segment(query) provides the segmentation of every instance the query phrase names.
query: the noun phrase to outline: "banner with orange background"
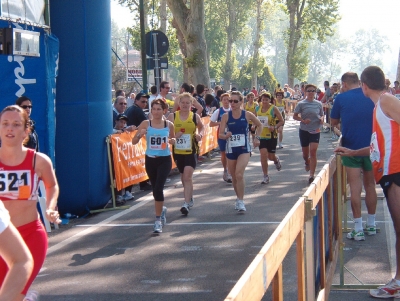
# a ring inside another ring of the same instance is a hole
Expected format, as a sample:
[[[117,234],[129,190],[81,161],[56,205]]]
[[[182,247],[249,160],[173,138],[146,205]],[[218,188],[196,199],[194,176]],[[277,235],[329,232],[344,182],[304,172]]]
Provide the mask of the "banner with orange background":
[[[142,137],[139,142],[135,145],[132,144],[132,140],[137,131],[125,132],[118,134],[113,134],[109,136],[111,144],[111,148],[113,159],[114,173],[117,190],[121,190],[130,185],[137,184],[148,179],[145,169],[145,154],[147,145],[145,137]],[[199,155],[202,155],[218,147],[217,139],[218,135],[217,130],[218,127],[210,127],[210,117],[203,117],[202,119],[204,126],[204,132],[202,140],[199,143]],[[172,168],[176,167],[175,162],[173,162]]]

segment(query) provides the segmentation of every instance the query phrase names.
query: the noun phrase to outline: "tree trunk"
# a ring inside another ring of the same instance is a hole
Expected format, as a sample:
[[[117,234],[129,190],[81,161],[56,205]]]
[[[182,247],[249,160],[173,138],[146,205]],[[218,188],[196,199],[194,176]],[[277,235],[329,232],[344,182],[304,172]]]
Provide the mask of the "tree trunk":
[[[254,48],[252,66],[252,73],[251,86],[253,86],[257,88],[258,84],[257,80],[258,76],[258,68],[259,54],[259,50],[261,46],[261,28],[263,19],[262,19],[261,15],[262,3],[263,5],[263,0],[257,0],[257,17],[256,15],[257,20],[256,33],[255,32]]]
[[[233,72],[232,55],[232,49],[234,41],[234,29],[236,21],[236,16],[235,9],[236,9],[232,1],[228,1],[228,24],[226,29],[227,31],[227,35],[226,54],[224,72],[224,90],[230,90],[232,73]]]
[[[183,77],[183,82],[189,83],[188,82],[188,69],[185,63],[184,57],[185,59],[187,55],[186,46],[185,42],[184,37],[174,17],[172,20],[172,24],[171,24],[176,30],[176,34],[179,45],[181,50],[182,56]]]
[[[182,51],[188,72],[188,82],[195,85],[202,84],[209,86],[210,82],[209,76],[207,54],[207,49],[204,32],[204,0],[191,0],[190,5],[190,9],[188,8],[183,0],[167,0],[168,5],[172,13],[177,25],[183,35],[185,44],[186,56]]]
[[[167,21],[167,11],[166,6],[167,8],[167,4],[166,0],[160,0],[160,6],[159,10],[160,14],[160,30],[165,33],[166,33],[167,26],[166,28]]]
[[[397,74],[396,78],[399,82],[400,80],[400,47],[399,49],[399,55],[398,59]]]

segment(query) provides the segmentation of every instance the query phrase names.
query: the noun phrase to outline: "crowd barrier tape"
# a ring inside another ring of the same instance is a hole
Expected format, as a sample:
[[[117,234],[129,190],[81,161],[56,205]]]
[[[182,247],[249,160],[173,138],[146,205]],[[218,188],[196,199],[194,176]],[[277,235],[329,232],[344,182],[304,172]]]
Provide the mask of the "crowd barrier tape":
[[[117,190],[121,190],[130,185],[137,184],[148,179],[145,169],[145,162],[146,140],[143,136],[136,145],[132,145],[132,140],[137,131],[132,132],[125,132],[118,134],[113,134],[109,136],[112,151],[115,183]],[[203,117],[202,120],[204,126],[203,137],[199,144],[199,155],[205,154],[218,147],[217,138],[217,127],[210,127],[210,117]],[[174,161],[172,168],[176,167]]]

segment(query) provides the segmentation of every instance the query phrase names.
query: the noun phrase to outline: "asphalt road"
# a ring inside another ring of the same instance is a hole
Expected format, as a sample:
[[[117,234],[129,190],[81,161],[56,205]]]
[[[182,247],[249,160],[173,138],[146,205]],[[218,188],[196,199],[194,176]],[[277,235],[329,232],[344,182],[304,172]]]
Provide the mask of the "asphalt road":
[[[245,201],[247,212],[241,215],[234,210],[235,197],[232,185],[222,181],[222,168],[219,162],[219,154],[215,153],[197,168],[194,179],[195,206],[187,216],[182,216],[180,210],[183,200],[183,189],[178,175],[173,175],[166,189],[167,223],[160,235],[152,233],[154,218],[154,203],[150,192],[134,192],[135,200],[127,203],[132,206],[125,210],[110,211],[92,215],[84,219],[71,220],[70,224],[50,233],[49,249],[46,261],[32,288],[40,292],[41,301],[53,300],[62,301],[159,300],[167,301],[186,300],[200,301],[224,299],[280,222],[308,186],[308,176],[305,171],[298,139],[298,126],[296,121],[288,121],[285,127],[284,148],[277,151],[282,163],[282,169],[279,173],[271,161],[269,166],[270,184],[261,185],[262,175],[258,150],[254,152],[245,173],[246,185]],[[296,300],[295,248],[292,249],[284,263],[284,276],[285,300]],[[332,154],[334,144],[328,140],[330,134],[321,134],[321,141],[318,153],[318,171]],[[269,290],[262,300],[272,300]],[[354,300],[341,297],[333,300]]]

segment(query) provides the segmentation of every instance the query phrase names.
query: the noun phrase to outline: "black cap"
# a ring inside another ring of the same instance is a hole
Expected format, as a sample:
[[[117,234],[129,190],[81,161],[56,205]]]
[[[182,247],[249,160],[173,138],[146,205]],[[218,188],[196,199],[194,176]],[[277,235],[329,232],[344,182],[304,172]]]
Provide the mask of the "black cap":
[[[135,100],[140,100],[141,97],[146,97],[148,100],[150,97],[148,94],[141,92],[137,94],[135,98]]]
[[[124,120],[128,121],[128,117],[127,116],[123,114],[119,114],[116,119],[117,120]]]

